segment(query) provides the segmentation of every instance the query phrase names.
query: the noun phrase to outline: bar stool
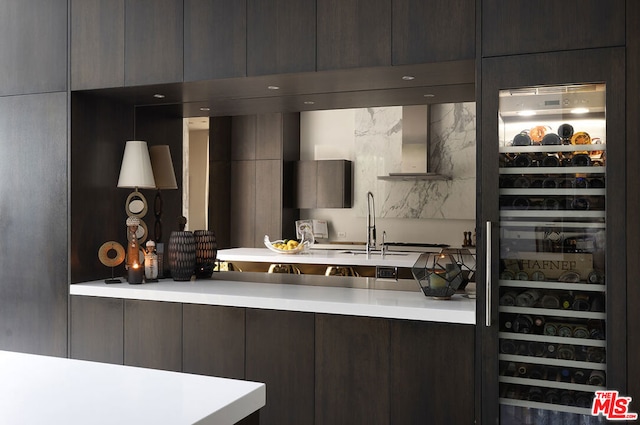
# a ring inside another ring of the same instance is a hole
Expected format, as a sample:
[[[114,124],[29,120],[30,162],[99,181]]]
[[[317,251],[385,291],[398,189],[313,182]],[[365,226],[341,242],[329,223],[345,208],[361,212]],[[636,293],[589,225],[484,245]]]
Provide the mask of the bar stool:
[[[355,277],[359,277],[359,274],[350,266],[328,266],[325,272],[325,276],[341,276],[345,277],[350,276]]]
[[[296,274],[301,274],[300,269],[295,266],[291,264],[271,264],[268,270],[268,273],[275,273]]]

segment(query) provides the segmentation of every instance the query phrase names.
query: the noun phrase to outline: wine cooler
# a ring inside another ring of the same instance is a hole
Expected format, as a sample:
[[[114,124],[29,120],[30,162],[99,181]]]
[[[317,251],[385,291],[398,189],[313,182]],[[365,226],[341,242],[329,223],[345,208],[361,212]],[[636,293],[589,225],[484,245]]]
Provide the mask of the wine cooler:
[[[604,418],[590,415],[595,391],[607,389],[606,278],[605,243],[608,224],[606,220],[607,158],[605,84],[591,83],[521,88],[500,91],[498,126],[499,198],[498,243],[498,339],[500,424],[580,424],[604,422]]]

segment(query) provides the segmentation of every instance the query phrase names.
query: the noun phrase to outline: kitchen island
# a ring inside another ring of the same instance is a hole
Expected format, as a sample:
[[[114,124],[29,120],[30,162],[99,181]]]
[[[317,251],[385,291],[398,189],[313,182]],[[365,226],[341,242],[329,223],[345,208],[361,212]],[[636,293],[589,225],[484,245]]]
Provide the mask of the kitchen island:
[[[5,351],[0,351],[0,423],[7,424],[129,424],[133,423],[208,424],[220,425],[237,423],[265,405],[265,385],[261,383],[139,368]]]

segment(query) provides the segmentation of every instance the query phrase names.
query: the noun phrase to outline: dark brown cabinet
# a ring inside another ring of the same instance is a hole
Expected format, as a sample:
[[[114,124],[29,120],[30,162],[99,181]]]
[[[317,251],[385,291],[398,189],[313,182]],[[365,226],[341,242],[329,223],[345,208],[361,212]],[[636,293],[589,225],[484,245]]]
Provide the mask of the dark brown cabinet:
[[[3,1],[0,17],[0,95],[8,95],[65,91],[67,87],[67,0],[35,1]]]
[[[125,86],[133,86],[179,82],[183,81],[183,0],[125,0]]]
[[[475,59],[475,0],[439,0],[435,1],[413,0],[392,0],[393,7],[392,38],[392,45],[393,65],[417,64],[444,61]]]
[[[296,197],[295,204],[297,208],[350,208],[352,204],[353,183],[352,178],[352,162],[345,160],[323,160],[319,161],[298,161],[295,165]]]
[[[124,361],[123,332],[124,303],[123,299],[80,296],[70,296],[70,357],[76,359],[103,362],[122,365]]]
[[[391,402],[390,406],[391,416],[390,424],[474,424],[474,337],[475,327],[468,325],[398,320],[392,320],[391,324],[390,385]]]
[[[391,65],[391,0],[317,0],[317,70],[328,70],[363,67],[386,66]]]
[[[526,1],[506,2],[499,0],[483,0],[481,13],[482,21],[481,44],[482,42],[482,57],[593,48],[625,45],[625,0],[606,1],[596,0],[576,0],[562,1],[546,0],[531,2]]]
[[[390,339],[390,321],[386,319],[316,314],[316,357],[315,414],[316,424],[389,424],[390,415],[390,386],[389,373]]]
[[[183,344],[183,372],[239,379],[245,379],[245,308],[190,304],[184,304],[183,309],[183,328],[182,332]]]
[[[231,246],[262,247],[264,235],[268,235],[273,239],[280,239],[284,233],[290,234],[294,232],[295,211],[285,201],[288,191],[286,186],[292,177],[286,175],[286,162],[299,157],[299,113],[278,113],[247,116],[233,117],[231,127],[231,201],[230,210]]]
[[[315,48],[316,38],[315,0],[247,0],[247,74],[251,76],[287,73],[315,71],[316,52]]]
[[[71,90],[79,90],[112,87],[119,87],[124,85],[124,72],[125,0],[71,0],[71,33],[70,45],[71,59]]]
[[[182,371],[182,304],[176,303],[126,299],[124,303],[124,365],[135,366],[174,371]]]
[[[314,314],[286,311],[247,309],[246,330],[246,379],[265,383],[268,389],[266,406],[260,411],[261,424],[293,425],[314,423]]]
[[[241,77],[246,75],[246,0],[229,1],[225,0],[184,0],[184,81],[206,80],[220,78]]]
[[[0,156],[3,162],[0,171],[0,227],[2,231],[2,253],[0,260],[0,349],[58,356],[67,356],[68,264],[68,221],[67,126],[68,120],[67,107],[68,97],[65,92],[0,97]],[[24,49],[38,51],[35,45]],[[4,66],[6,58],[2,57],[0,67]],[[0,20],[5,21],[4,9]],[[13,6],[19,2],[10,2]]]

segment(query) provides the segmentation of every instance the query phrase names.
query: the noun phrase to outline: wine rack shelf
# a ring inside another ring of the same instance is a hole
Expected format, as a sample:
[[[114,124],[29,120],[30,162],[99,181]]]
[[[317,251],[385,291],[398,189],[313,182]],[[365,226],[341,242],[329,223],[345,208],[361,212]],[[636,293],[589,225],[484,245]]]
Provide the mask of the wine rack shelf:
[[[533,363],[541,365],[563,367],[578,369],[600,370],[602,371],[606,371],[606,363],[599,363],[583,361],[569,360],[552,358],[525,356],[521,355],[499,354],[499,360],[503,361],[519,363]]]
[[[551,410],[569,413],[573,413],[583,415],[591,415],[591,408],[583,408],[571,406],[552,404],[547,403],[535,402],[524,400],[520,400],[505,398],[499,398],[499,402],[500,404],[518,407],[522,407]]]
[[[601,196],[605,195],[605,189],[603,188],[594,189],[560,188],[506,188],[498,190],[500,195],[523,196]]]
[[[500,287],[527,288],[548,289],[559,290],[604,292],[605,290],[605,285],[585,283],[571,283],[552,281],[514,280],[500,280]]]
[[[573,310],[540,308],[535,307],[533,308],[509,306],[499,306],[499,312],[529,315],[548,315],[556,317],[602,320],[606,319],[606,313],[602,312],[580,311]]]
[[[606,387],[583,384],[577,384],[568,382],[539,380],[535,379],[500,376],[499,382],[510,384],[524,385],[538,387],[550,388],[579,391],[592,392],[606,389]]]
[[[526,334],[510,332],[499,332],[499,338],[503,339],[520,340],[532,342],[539,342],[557,344],[566,344],[599,347],[606,348],[606,341],[597,339],[583,338],[562,337],[533,334]]]
[[[511,153],[515,154],[522,153],[564,153],[585,152],[593,152],[606,151],[606,144],[581,145],[541,145],[519,146],[499,146],[499,153]]]
[[[594,219],[604,219],[606,215],[604,211],[586,211],[564,210],[500,210],[500,218],[564,218],[571,219],[575,218]]]

